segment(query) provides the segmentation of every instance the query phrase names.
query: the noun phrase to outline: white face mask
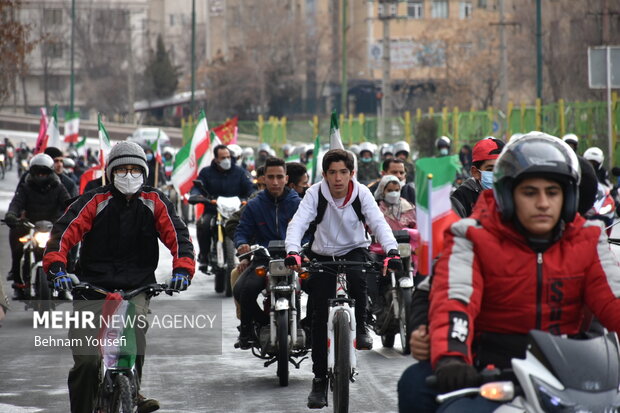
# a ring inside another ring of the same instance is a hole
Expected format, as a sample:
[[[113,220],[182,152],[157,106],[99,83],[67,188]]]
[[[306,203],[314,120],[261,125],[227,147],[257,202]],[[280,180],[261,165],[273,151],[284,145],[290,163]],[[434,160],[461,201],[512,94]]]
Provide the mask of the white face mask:
[[[386,193],[384,196],[385,202],[389,204],[394,205],[398,204],[400,199],[400,192],[398,191],[393,191]]]
[[[143,175],[136,178],[132,177],[131,174],[126,174],[128,175],[124,177],[114,176],[114,185],[122,194],[127,195],[132,195],[138,192],[138,190],[142,187],[143,183]]]
[[[230,158],[226,158],[219,162],[219,166],[224,170],[229,170],[231,167],[232,163]]]

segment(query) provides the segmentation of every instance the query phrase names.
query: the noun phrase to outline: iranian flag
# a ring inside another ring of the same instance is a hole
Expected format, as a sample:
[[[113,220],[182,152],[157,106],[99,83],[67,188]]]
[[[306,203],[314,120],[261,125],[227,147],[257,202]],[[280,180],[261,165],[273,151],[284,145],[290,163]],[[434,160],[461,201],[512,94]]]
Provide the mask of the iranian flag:
[[[330,144],[329,149],[344,149],[340,133],[338,122],[338,118],[335,110],[331,113],[330,132]]]
[[[87,184],[91,181],[103,177],[103,169],[98,165],[96,165],[83,172],[80,178],[80,195],[84,193],[84,190]]]
[[[75,145],[75,149],[79,156],[85,156],[86,154],[86,136],[83,136],[81,140]]]
[[[198,170],[199,160],[203,157],[210,145],[209,132],[207,120],[204,112],[202,110],[191,141],[180,149],[175,158],[174,167],[171,178],[172,183],[177,191],[181,196],[189,192],[193,184],[193,180],[198,176]]]
[[[109,136],[105,128],[101,119],[101,113],[98,116],[98,124],[99,146],[99,166],[103,173],[105,169],[105,162],[112,147]],[[103,183],[105,186],[105,173],[103,176]]]
[[[215,132],[212,129],[209,134],[210,134],[210,141],[209,148],[211,149],[206,151],[201,159],[200,158],[198,170],[199,172],[202,168],[210,166],[214,158],[213,149],[217,146],[223,144]]]
[[[54,147],[60,149],[61,143],[60,132],[59,132],[57,116],[57,105],[56,105],[50,118],[49,119],[46,131],[47,137],[47,147]]]
[[[101,344],[99,349],[105,365],[108,368],[123,367],[130,367],[134,365],[136,356],[139,352],[136,341],[135,330],[137,321],[135,309],[135,305],[128,300],[123,300],[122,296],[118,293],[111,293],[106,296],[103,306],[101,317],[101,325],[98,337]]]
[[[452,209],[450,199],[452,184],[460,167],[458,155],[439,157],[440,158],[421,158],[416,161],[416,187],[417,191],[416,202],[417,225],[420,237],[418,251],[420,265],[419,270],[420,274],[431,275],[431,262],[443,249],[444,232],[449,226],[460,218]]]
[[[160,141],[160,135],[161,129],[158,129],[158,132],[156,140],[152,143],[151,142],[150,146],[153,151],[156,162],[161,164],[162,162],[161,148]]]
[[[79,136],[79,128],[80,118],[78,112],[74,112],[69,114],[65,120],[64,133],[64,142],[69,143],[74,143],[78,142]]]

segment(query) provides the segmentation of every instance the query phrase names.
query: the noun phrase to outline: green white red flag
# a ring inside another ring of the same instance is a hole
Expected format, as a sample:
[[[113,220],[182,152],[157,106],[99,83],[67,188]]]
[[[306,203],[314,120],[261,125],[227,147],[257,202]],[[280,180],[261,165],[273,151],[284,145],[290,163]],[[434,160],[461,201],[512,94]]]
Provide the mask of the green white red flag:
[[[103,305],[101,317],[102,323],[98,336],[102,344],[99,349],[104,363],[107,368],[126,367],[130,367],[134,365],[138,351],[135,333],[135,329],[137,322],[135,307],[133,303],[128,300],[123,300],[122,296],[118,293],[111,293],[107,295]]]
[[[49,118],[46,132],[47,136],[47,147],[55,147],[60,149],[61,145],[61,141],[57,117],[57,105],[55,105],[52,115]]]
[[[211,163],[214,158],[213,149],[217,146],[223,144],[219,138],[212,129],[210,132],[210,141],[209,150],[206,151],[203,156],[200,160],[198,170],[199,172],[203,168],[211,165]]]
[[[153,151],[156,162],[161,164],[162,162],[162,158],[160,140],[160,135],[161,129],[158,129],[158,132],[156,140],[152,143],[151,142],[150,146]]]
[[[181,148],[176,155],[173,172],[172,171],[171,181],[177,191],[181,196],[189,192],[193,184],[193,180],[197,178],[199,162],[207,151],[210,145],[209,130],[205,113],[202,110],[191,141]]]
[[[329,149],[344,149],[344,145],[343,145],[340,133],[338,122],[338,118],[335,110],[331,113],[330,132],[330,144]]]
[[[101,114],[98,114],[98,125],[99,147],[99,159],[100,167],[103,173],[105,167],[105,163],[112,146],[110,140],[109,136],[105,128],[101,119]],[[105,183],[105,174],[104,176],[104,185]]]
[[[78,112],[74,112],[68,114],[65,120],[64,131],[64,142],[69,143],[74,143],[78,142],[79,138],[79,128],[80,118]]]
[[[34,154],[43,153],[47,146],[47,128],[48,122],[46,114],[46,108],[40,108],[41,115],[40,122],[40,126],[38,135],[37,140],[35,145]]]
[[[86,154],[86,136],[83,136],[81,140],[75,145],[75,149],[78,154],[78,155],[83,156]]]
[[[449,226],[461,218],[452,210],[450,198],[452,186],[460,166],[457,155],[437,158],[421,158],[416,161],[416,210],[418,230],[420,237],[418,250],[419,264],[419,273],[425,275],[431,275],[431,266],[432,260],[443,250],[444,232]]]

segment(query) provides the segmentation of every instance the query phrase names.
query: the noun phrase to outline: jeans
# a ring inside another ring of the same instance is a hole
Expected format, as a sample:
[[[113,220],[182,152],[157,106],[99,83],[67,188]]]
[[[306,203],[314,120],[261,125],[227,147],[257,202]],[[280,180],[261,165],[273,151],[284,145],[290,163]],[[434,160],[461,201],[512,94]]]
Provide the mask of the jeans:
[[[269,261],[264,259],[259,259],[255,258],[237,279],[233,289],[234,298],[239,302],[240,308],[240,320],[242,325],[248,325],[255,321],[262,325],[266,325],[269,321],[269,317],[257,303],[257,298],[262,290],[266,287],[266,278],[258,276],[254,270],[260,265],[267,265]]]

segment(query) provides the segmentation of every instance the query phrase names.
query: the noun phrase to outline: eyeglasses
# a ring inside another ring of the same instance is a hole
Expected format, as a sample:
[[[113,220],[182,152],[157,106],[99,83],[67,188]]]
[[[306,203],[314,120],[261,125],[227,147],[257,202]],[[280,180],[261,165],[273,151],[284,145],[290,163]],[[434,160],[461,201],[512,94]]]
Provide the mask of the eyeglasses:
[[[114,174],[119,177],[126,177],[128,172],[129,174],[130,172],[131,177],[136,178],[141,177],[143,173],[141,168],[129,168],[119,167],[114,170]]]

